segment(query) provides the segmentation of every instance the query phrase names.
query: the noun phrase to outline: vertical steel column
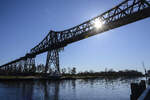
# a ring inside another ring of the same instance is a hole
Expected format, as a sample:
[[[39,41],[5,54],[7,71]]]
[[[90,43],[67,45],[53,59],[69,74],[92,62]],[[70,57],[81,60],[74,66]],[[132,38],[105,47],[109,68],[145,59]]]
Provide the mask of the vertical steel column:
[[[26,59],[24,60],[23,61],[23,65],[24,67],[23,72],[27,72],[28,71],[27,66],[28,66],[27,61],[27,59]]]
[[[22,60],[21,60],[18,65],[18,71],[19,73],[24,71],[23,70]]]
[[[30,58],[29,66],[31,66],[29,68],[31,72],[35,72],[36,71],[35,62],[35,58]]]

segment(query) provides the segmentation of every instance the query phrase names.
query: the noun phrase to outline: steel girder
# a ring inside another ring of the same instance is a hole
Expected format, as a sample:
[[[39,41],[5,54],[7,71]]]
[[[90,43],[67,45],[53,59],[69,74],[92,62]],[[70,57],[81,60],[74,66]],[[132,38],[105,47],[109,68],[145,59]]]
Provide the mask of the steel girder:
[[[8,65],[6,65],[1,68],[0,67],[1,72],[5,72],[4,73],[6,72],[7,74],[12,73],[20,73],[35,72],[36,71],[35,64],[35,58],[26,58],[28,59],[19,60],[18,62],[12,63]]]
[[[61,48],[65,46],[70,43],[83,39],[87,38],[87,37],[95,35],[95,34],[104,32],[114,28],[120,27],[120,26],[131,23],[136,21],[150,16],[149,12],[150,10],[150,0],[125,0],[125,1],[121,3],[115,7],[107,11],[96,17],[72,28],[62,31],[56,31],[58,32],[52,31],[51,30],[48,34],[38,45],[31,49],[30,55],[31,54],[35,55],[51,50]],[[101,20],[103,23],[103,28],[97,29],[95,28],[94,24],[96,20]],[[129,19],[131,20],[128,20]]]

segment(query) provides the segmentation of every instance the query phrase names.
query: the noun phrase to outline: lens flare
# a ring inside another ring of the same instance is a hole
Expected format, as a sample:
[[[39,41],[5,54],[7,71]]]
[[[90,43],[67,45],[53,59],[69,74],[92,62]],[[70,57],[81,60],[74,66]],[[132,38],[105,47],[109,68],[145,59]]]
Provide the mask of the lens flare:
[[[94,22],[94,27],[96,27],[98,29],[102,27],[104,23],[103,22],[102,20],[98,19],[97,18]]]

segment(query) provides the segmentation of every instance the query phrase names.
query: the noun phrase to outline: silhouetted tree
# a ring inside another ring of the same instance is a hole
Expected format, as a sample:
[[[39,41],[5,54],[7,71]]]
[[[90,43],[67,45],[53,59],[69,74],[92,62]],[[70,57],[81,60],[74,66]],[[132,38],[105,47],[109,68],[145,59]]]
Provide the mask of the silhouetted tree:
[[[76,74],[76,68],[74,66],[71,71],[71,74],[74,74],[72,75]]]
[[[61,72],[62,74],[66,74],[66,68],[62,68]]]

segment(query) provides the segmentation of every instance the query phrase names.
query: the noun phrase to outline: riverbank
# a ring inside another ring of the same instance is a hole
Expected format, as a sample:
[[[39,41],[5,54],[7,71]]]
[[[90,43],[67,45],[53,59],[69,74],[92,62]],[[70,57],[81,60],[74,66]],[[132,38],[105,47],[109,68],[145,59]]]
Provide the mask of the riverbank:
[[[42,80],[42,79],[47,79],[48,80],[48,79],[54,79],[54,77],[40,77],[40,76],[0,76],[0,80]],[[101,78],[97,76],[97,77],[95,76],[93,77],[93,76],[62,76],[59,79],[61,80],[65,80],[65,79],[91,79],[91,78],[94,79],[94,78]],[[55,79],[56,79],[56,78]],[[58,79],[58,78],[57,79]]]
[[[0,76],[0,80],[31,80],[42,79],[40,77],[34,76]]]
[[[68,80],[83,79],[89,79],[104,78],[109,78],[110,79],[119,78],[119,76],[91,76],[89,75],[84,76],[82,75],[83,76],[75,75],[71,75],[56,77],[49,77],[35,76],[10,76],[6,75],[8,76],[0,76],[0,80],[55,80],[53,79],[57,80],[55,79],[60,80]],[[131,77],[127,77],[125,75],[124,78],[133,78]],[[142,76],[133,76],[136,77],[144,77]],[[120,76],[120,77],[124,77],[122,76]]]

